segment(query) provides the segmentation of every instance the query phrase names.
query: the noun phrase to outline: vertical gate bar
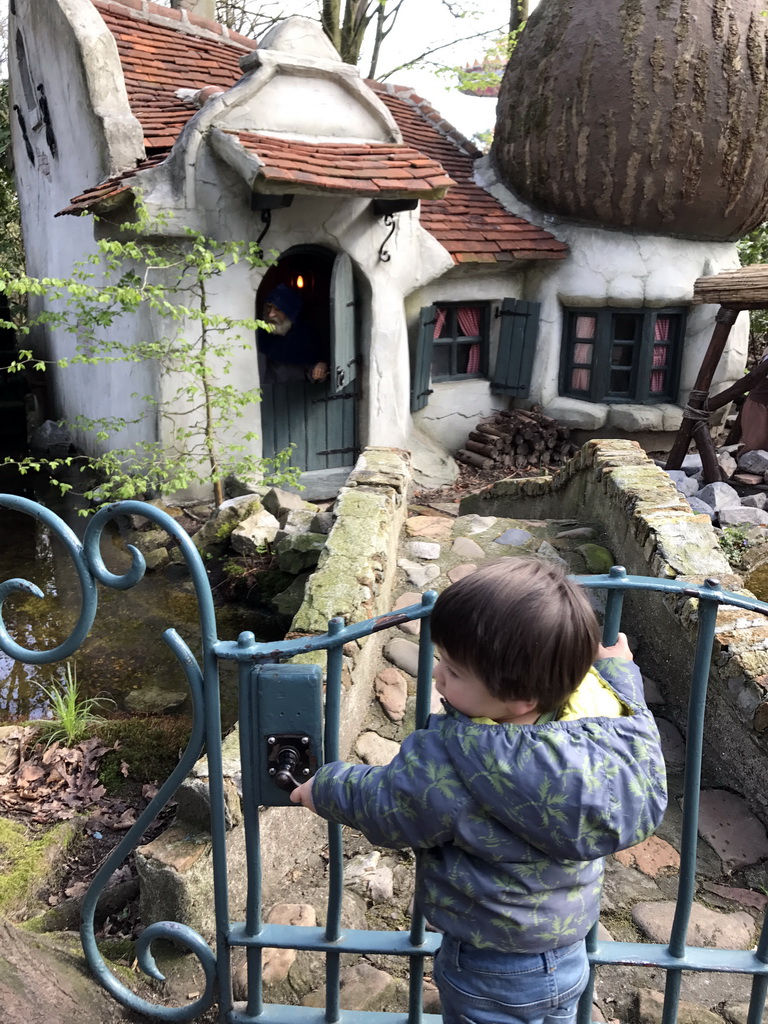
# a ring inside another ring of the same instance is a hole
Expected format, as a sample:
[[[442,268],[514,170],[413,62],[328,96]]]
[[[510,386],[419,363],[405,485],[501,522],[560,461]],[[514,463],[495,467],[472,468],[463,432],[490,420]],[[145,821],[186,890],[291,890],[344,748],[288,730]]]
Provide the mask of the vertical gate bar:
[[[431,621],[429,615],[420,619],[419,656],[417,674],[417,685],[415,723],[417,729],[423,728],[430,713],[434,654],[434,648],[431,637]],[[416,955],[409,958],[409,999],[408,1024],[421,1024],[423,1016],[423,991],[424,957]],[[414,907],[411,921],[410,942],[417,947],[423,945],[425,938],[425,922],[424,915]],[[437,592],[427,591],[422,596],[422,606],[432,609],[437,598]]]
[[[603,622],[602,641],[605,646],[612,646],[616,641],[620,629],[625,591],[621,589],[608,589],[606,595],[606,605]],[[577,1024],[591,1024],[596,969],[591,963],[590,965],[588,982],[580,999],[577,1014]],[[595,922],[586,937],[587,954],[595,954],[598,943],[598,922]],[[608,575],[613,579],[621,579],[626,577],[626,569],[621,566],[613,566]]]
[[[718,610],[717,602],[709,599],[702,593],[699,600],[698,630],[687,719],[683,809],[680,855],[680,876],[669,947],[670,956],[681,959],[685,953],[687,932],[695,890],[695,881],[704,721],[710,664]],[[673,968],[668,971],[661,1024],[677,1024],[682,972]],[[719,582],[708,578],[704,587],[719,589]]]
[[[339,744],[341,689],[341,680],[343,661],[343,648],[339,645],[328,648],[327,655],[324,747],[324,762],[339,760]],[[334,943],[339,940],[341,929],[341,907],[343,891],[343,847],[341,825],[329,822],[328,829],[329,851],[329,888],[325,939]],[[327,953],[326,958],[326,998],[325,1019],[328,1024],[336,1024],[340,1019],[340,953]],[[344,627],[344,619],[335,616],[329,623],[328,633],[330,638],[336,636]]]
[[[242,661],[238,664],[239,692],[240,753],[242,770],[243,805],[246,809],[243,825],[244,830],[247,882],[245,917],[245,934],[250,937],[258,935],[262,929],[262,880],[260,854],[259,796],[255,782],[258,769],[258,762],[255,756],[257,737],[258,682],[252,665]],[[246,953],[247,969],[247,1014],[255,1017],[263,1012],[262,979],[262,954],[259,948],[248,948]],[[254,633],[247,632],[239,634],[238,647],[250,647],[255,641]]]
[[[747,1020],[746,1024],[762,1024],[763,1020],[765,1003],[768,992],[768,977],[754,977],[752,987]],[[760,937],[755,954],[757,959],[763,963],[768,963],[768,911],[764,918]]]
[[[216,641],[214,625],[212,637],[207,637],[203,629],[203,668],[206,728],[206,750],[209,774],[210,816],[214,881],[214,898],[216,929],[216,954],[219,991],[219,1012],[221,1020],[225,1020],[232,1008],[231,955],[228,942],[230,924],[226,851],[226,830],[224,800],[220,700],[220,683],[217,657],[214,648]]]

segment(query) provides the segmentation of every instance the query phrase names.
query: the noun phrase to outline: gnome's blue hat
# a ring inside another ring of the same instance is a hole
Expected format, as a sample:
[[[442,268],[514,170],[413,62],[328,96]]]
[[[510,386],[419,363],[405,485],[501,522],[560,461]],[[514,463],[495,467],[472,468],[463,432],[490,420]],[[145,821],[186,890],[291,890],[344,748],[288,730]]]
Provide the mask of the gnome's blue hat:
[[[302,297],[298,291],[284,284],[280,284],[273,289],[266,298],[265,302],[273,305],[289,318],[294,323],[302,308]]]

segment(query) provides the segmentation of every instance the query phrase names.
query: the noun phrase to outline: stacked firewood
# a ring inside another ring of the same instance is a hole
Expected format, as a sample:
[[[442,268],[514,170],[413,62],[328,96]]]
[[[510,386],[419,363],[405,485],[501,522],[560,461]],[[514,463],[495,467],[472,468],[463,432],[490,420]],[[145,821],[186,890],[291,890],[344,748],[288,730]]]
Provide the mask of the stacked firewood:
[[[488,418],[484,418],[469,435],[464,447],[456,453],[456,460],[484,471],[499,465],[514,470],[545,467],[558,467],[577,450],[569,439],[570,429],[559,425],[557,421],[543,414],[537,405],[528,411],[517,409],[498,412]]]

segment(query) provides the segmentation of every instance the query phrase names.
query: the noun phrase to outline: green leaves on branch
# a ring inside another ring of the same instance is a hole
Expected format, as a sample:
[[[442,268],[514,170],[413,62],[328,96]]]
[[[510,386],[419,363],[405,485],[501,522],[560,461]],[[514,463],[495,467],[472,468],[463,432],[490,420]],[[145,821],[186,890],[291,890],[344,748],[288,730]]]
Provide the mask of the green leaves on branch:
[[[20,350],[8,369],[12,372],[122,363],[151,364],[159,378],[158,394],[141,397],[146,411],[130,420],[118,415],[93,419],[81,416],[69,425],[110,450],[96,456],[65,459],[25,459],[16,463],[22,472],[65,467],[95,472],[103,483],[84,494],[101,502],[177,491],[198,485],[212,486],[220,501],[222,478],[229,473],[261,477],[268,483],[295,482],[299,472],[290,466],[290,451],[268,461],[248,454],[256,435],[248,427],[248,410],[261,400],[259,389],[242,389],[229,379],[238,350],[256,356],[254,331],[266,325],[252,317],[241,318],[216,311],[210,295],[211,283],[243,260],[250,268],[268,265],[256,243],[213,240],[188,227],[182,238],[171,236],[152,242],[171,217],[166,213],[152,219],[139,201],[135,221],[118,226],[118,233],[128,240],[101,239],[97,252],[74,266],[71,277],[35,279],[0,269],[0,288],[16,311],[12,321],[0,321],[26,335],[39,327],[74,339],[72,353],[49,362],[38,357],[31,346]],[[143,421],[158,424],[158,440],[125,443],[124,438]],[[47,307],[37,316],[23,315],[32,296],[42,296]],[[137,330],[136,317],[141,317],[142,331]]]

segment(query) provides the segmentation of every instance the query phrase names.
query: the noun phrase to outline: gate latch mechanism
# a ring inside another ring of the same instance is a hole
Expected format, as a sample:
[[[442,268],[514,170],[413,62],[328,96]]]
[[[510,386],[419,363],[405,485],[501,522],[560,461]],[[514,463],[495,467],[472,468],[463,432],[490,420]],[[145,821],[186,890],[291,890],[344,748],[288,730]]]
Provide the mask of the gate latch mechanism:
[[[307,734],[293,734],[271,735],[267,737],[267,770],[274,783],[281,789],[290,792],[313,775],[317,768],[317,759],[313,756],[311,740]]]

